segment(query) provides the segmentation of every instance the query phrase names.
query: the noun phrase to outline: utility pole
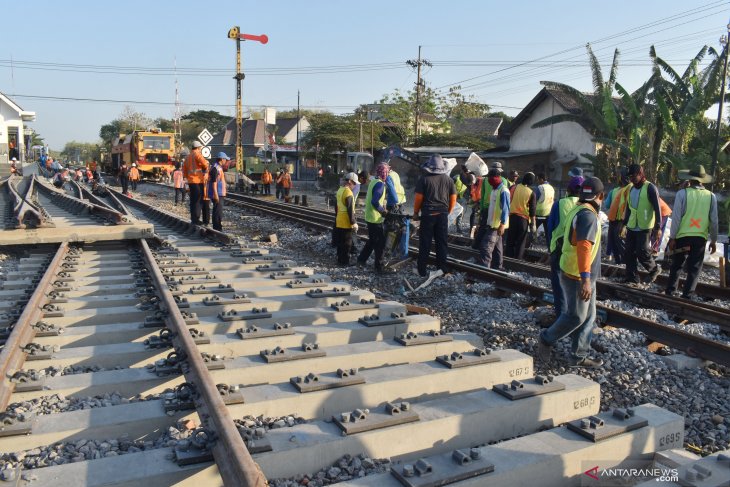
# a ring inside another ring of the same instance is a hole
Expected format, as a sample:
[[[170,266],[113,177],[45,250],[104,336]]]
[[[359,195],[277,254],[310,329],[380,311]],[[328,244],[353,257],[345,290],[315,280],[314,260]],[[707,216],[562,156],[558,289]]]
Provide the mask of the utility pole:
[[[175,101],[174,124],[174,131],[175,147],[172,148],[175,152],[176,160],[179,155],[182,142],[181,139],[181,110],[179,96],[178,82],[176,70],[176,56],[174,61],[175,71]]]
[[[361,113],[360,111],[358,120],[359,128],[359,152],[363,152],[363,124],[362,111]]]
[[[237,130],[236,137],[236,163],[238,171],[245,174],[245,166],[243,158],[242,135],[242,80],[246,77],[241,71],[241,40],[250,40],[259,42],[265,45],[268,41],[268,37],[264,34],[258,36],[249,34],[241,34],[238,25],[229,30],[227,38],[236,40],[236,73],[234,77],[236,80],[236,126]]]
[[[421,58],[421,50],[422,46],[418,45],[418,56],[417,60],[410,60],[406,61],[406,64],[417,70],[416,95],[414,121],[414,139],[419,136],[420,101],[421,88],[426,86],[421,77],[421,65],[432,67],[432,63],[429,61]]]
[[[300,159],[300,92],[298,89],[297,94],[297,110],[296,133],[296,151],[297,165],[296,169],[297,173],[297,178],[301,177],[300,176],[300,164],[301,166]]]
[[[724,59],[722,73],[720,98],[719,101],[717,123],[712,162],[712,166],[710,174],[713,178],[711,188],[714,192],[714,182],[716,175],[716,171],[719,155],[719,142],[722,125],[722,117],[726,87],[728,62],[728,51],[730,47],[730,22],[727,26],[727,34],[721,36],[720,41],[724,48]]]

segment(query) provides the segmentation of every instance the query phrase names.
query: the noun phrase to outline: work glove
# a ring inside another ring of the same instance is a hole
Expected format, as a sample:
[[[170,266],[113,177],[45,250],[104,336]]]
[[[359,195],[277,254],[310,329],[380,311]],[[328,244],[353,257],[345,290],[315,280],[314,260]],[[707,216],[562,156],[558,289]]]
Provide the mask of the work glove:
[[[627,235],[627,228],[624,226],[622,226],[619,232],[619,234],[620,238],[625,239]]]
[[[536,222],[532,221],[529,228],[530,233],[535,234],[536,234],[537,228]]]
[[[359,227],[357,223],[351,225],[351,228],[353,232],[357,233],[359,229]]]
[[[714,254],[716,251],[716,243],[715,241],[711,241],[709,245],[710,254]]]

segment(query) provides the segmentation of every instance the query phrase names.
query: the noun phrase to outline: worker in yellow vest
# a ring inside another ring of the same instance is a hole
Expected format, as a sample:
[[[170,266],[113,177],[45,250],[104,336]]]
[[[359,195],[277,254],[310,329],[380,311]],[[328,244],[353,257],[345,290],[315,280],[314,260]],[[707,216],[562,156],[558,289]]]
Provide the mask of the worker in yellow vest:
[[[394,214],[399,213],[400,208],[406,201],[406,197],[405,190],[401,183],[400,178],[396,171],[393,170],[387,162],[384,163],[389,166],[388,176],[385,182],[386,184],[386,209]]]
[[[574,207],[578,205],[579,200],[580,190],[585,178],[581,176],[575,176],[570,179],[567,189],[567,195],[553,204],[546,226],[546,236],[549,243],[548,248],[550,255],[551,281],[553,294],[553,299],[554,309],[556,317],[560,315],[562,310],[566,308],[565,297],[560,282],[560,262],[562,254],[563,237],[567,216]]]
[[[625,261],[626,265],[625,282],[629,284],[638,284],[640,281],[638,273],[639,262],[648,272],[647,283],[653,283],[661,272],[661,268],[655,261],[651,248],[651,237],[661,240],[661,221],[662,221],[658,190],[655,185],[647,181],[642,166],[633,163],[629,168],[628,175],[632,185],[629,191],[623,222],[624,227],[621,233],[626,235]]]
[[[546,232],[547,220],[553,205],[555,196],[555,189],[547,180],[545,173],[539,173],[537,176],[537,187],[535,188],[536,206],[536,229],[543,225],[543,231]],[[549,244],[547,240],[545,244]]]
[[[679,272],[687,261],[687,276],[684,283],[682,298],[692,299],[697,283],[698,277],[703,265],[705,250],[709,234],[710,240],[709,249],[711,254],[715,253],[718,234],[718,213],[717,200],[715,194],[704,188],[703,183],[713,183],[713,177],[705,172],[704,167],[700,165],[697,169],[679,171],[679,178],[689,182],[689,187],[680,190],[676,193],[673,209],[668,248],[672,252],[669,278],[665,294],[673,296],[677,289],[679,278]]]
[[[591,339],[596,317],[596,283],[600,276],[601,266],[601,226],[598,216],[603,198],[603,185],[599,178],[589,177],[582,184],[578,204],[566,216],[560,265],[561,270],[560,279],[562,289],[565,295],[566,306],[551,327],[541,330],[538,341],[538,358],[544,362],[549,362],[553,346],[564,337],[572,338],[571,354],[572,366],[597,368],[603,365],[603,360],[589,357]]]
[[[480,223],[485,228],[478,243],[479,255],[477,262],[483,266],[501,270],[503,266],[503,246],[502,236],[509,226],[509,219],[510,197],[506,182],[501,175],[501,171],[497,169],[490,169],[486,179],[492,190],[490,194],[490,201]]]
[[[387,273],[382,263],[385,246],[385,235],[384,226],[385,216],[388,212],[386,208],[386,187],[385,183],[389,172],[389,166],[385,163],[380,163],[376,168],[376,176],[371,179],[368,186],[365,204],[365,219],[367,223],[368,231],[368,240],[358,256],[357,261],[359,266],[364,266],[372,253],[374,252],[374,265],[376,273]]]
[[[625,214],[629,193],[632,185],[628,179],[628,167],[623,167],[619,169],[617,186],[610,191],[603,205],[607,207],[607,214],[609,223],[608,230],[606,255],[612,257],[617,266],[623,264],[625,251],[625,241],[621,234],[622,221]]]
[[[528,235],[529,232],[535,233],[536,198],[535,194],[531,187],[534,183],[534,173],[528,172],[523,177],[521,182],[513,188],[510,206],[510,212],[509,231],[507,232],[506,255],[513,258],[523,259]]]
[[[357,221],[355,215],[355,201],[352,189],[358,184],[358,177],[353,171],[345,175],[342,185],[338,190],[336,194],[336,208],[335,239],[337,247],[337,260],[340,265],[348,266],[350,262],[350,256],[353,242],[352,235],[358,231]]]

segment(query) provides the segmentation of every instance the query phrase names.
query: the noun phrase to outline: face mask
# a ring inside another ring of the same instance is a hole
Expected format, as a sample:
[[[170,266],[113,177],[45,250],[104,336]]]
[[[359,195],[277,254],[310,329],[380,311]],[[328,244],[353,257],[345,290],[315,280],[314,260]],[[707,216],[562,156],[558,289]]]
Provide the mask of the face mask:
[[[498,187],[501,182],[501,177],[499,176],[490,176],[488,179],[489,184],[494,188]]]

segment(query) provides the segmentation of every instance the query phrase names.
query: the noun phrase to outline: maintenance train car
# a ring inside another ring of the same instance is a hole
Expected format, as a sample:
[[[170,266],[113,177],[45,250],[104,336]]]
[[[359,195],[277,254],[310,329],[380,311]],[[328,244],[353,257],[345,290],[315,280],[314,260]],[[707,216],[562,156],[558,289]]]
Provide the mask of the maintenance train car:
[[[152,179],[158,179],[163,175],[165,170],[171,173],[174,169],[174,155],[175,147],[174,134],[162,132],[158,129],[151,129],[147,131],[136,130],[129,134],[122,135],[112,147],[111,154],[111,174],[116,174],[123,160],[130,168],[132,163],[136,163],[143,178]]]

